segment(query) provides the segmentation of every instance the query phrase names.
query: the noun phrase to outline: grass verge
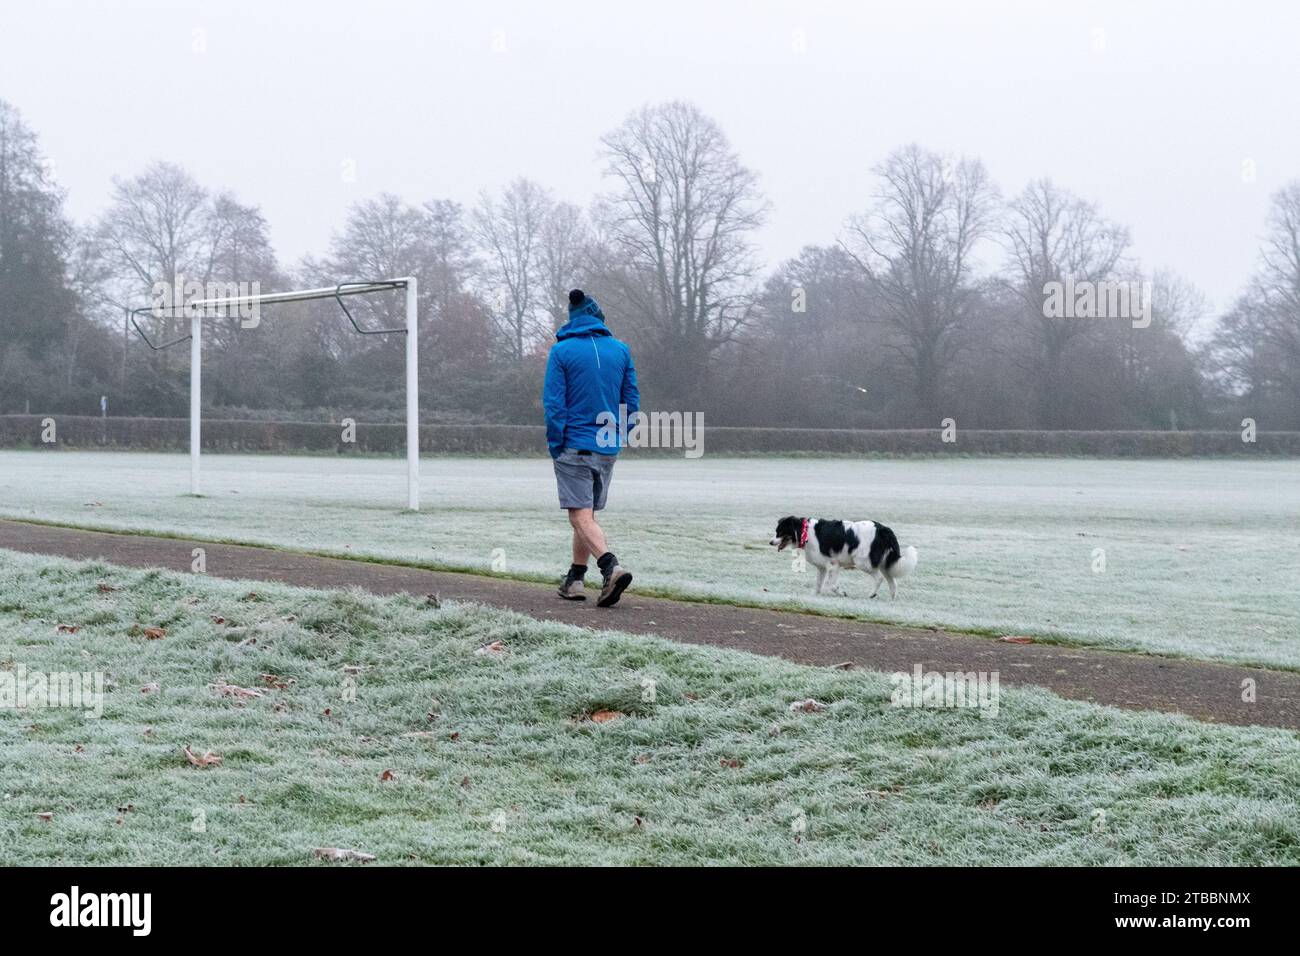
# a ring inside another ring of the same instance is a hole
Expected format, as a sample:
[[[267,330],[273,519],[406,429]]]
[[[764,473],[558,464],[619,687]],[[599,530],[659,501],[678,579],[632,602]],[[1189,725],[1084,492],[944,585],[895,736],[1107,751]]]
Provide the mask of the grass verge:
[[[888,675],[834,671],[619,633],[595,633],[472,605],[431,606],[413,597],[305,590],[0,552],[0,675],[101,671],[108,683],[98,720],[70,708],[0,707],[0,855],[2,863],[310,864],[316,847],[354,848],[387,863],[701,864],[1295,864],[1300,861],[1300,737],[1285,731],[1216,727],[1166,715],[1121,712],[1026,690],[1002,690],[996,718],[968,709],[905,709],[891,706]],[[184,749],[221,755],[220,765],[194,767]],[[819,713],[790,712],[790,702],[812,697],[826,705]],[[621,714],[605,723],[590,719],[604,710]]]

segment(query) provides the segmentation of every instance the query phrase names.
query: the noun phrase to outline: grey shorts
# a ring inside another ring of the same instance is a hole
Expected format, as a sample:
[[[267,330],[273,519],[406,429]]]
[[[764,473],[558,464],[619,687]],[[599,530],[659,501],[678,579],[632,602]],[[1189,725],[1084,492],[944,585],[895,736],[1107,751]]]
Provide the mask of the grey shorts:
[[[553,462],[557,485],[560,507],[566,509],[591,508],[598,511],[604,508],[617,456],[594,453],[583,453],[567,447]]]

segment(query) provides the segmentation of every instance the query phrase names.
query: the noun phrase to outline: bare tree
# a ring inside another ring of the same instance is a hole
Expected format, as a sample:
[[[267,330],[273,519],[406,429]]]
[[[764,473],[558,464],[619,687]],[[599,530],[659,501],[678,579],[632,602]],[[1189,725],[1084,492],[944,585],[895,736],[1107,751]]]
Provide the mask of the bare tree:
[[[543,304],[538,274],[543,230],[555,204],[546,190],[522,176],[513,181],[496,200],[484,192],[473,215],[473,230],[487,257],[486,274],[492,288],[493,309],[500,327],[502,340],[511,359],[518,361],[523,359],[530,344],[541,335],[545,328],[537,313]]]
[[[1300,180],[1291,181],[1274,195],[1267,220],[1268,230],[1258,271],[1230,311],[1221,318],[1207,354],[1230,389],[1246,395],[1255,407],[1271,399],[1278,401],[1277,415],[1293,427],[1300,423],[1300,323]]]
[[[750,235],[764,220],[767,207],[759,192],[756,175],[741,164],[718,125],[690,103],[672,102],[643,108],[601,139],[608,177],[615,181],[616,189],[596,204],[596,212],[611,261],[610,280],[620,286],[618,299],[647,341],[664,390],[684,398],[696,394],[703,382],[712,353],[733,338],[750,318],[756,291],[752,284],[758,269]]]
[[[1129,244],[1128,230],[1103,218],[1096,206],[1076,197],[1045,179],[1034,180],[1008,207],[1002,230],[1009,254],[1009,285],[1021,302],[1021,318],[1034,343],[1026,371],[1031,375],[1037,396],[1040,426],[1055,429],[1064,426],[1061,366],[1071,342],[1089,329],[1089,322],[1072,317],[1048,315],[1044,306],[1047,283],[1067,280],[1101,282],[1113,277]]]
[[[872,210],[850,221],[851,252],[866,273],[875,296],[877,314],[895,332],[888,344],[910,369],[923,422],[938,423],[944,376],[962,345],[961,332],[975,294],[972,278],[972,249],[991,227],[997,194],[979,160],[948,160],[915,144],[894,151],[875,171],[881,182]]]
[[[552,328],[558,328],[567,318],[567,291],[582,284],[590,237],[581,210],[571,203],[559,202],[554,205],[543,223],[537,257],[538,284],[543,305],[550,316]]]

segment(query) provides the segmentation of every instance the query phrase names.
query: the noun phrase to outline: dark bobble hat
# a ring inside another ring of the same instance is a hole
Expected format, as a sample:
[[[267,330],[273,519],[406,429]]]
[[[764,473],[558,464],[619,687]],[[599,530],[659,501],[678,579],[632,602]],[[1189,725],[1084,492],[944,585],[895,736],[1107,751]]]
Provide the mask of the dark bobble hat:
[[[586,297],[585,293],[580,289],[574,289],[569,292],[569,304],[570,308],[576,308],[582,304]]]

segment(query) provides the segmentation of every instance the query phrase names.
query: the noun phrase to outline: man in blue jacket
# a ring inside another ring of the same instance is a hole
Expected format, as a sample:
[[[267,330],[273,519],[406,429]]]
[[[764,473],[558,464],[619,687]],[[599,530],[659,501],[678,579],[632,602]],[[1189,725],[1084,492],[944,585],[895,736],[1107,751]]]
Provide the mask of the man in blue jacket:
[[[632,574],[618,564],[593,513],[605,507],[616,457],[626,437],[618,423],[630,420],[640,408],[635,369],[628,346],[611,335],[597,302],[578,288],[569,293],[569,320],[556,333],[557,342],[550,350],[542,397],[545,413],[548,447],[553,460],[561,508],[567,509],[573,532],[571,566],[558,592],[567,600],[585,600],[584,581],[589,556],[595,556],[604,580],[597,606],[614,606],[632,580]]]

